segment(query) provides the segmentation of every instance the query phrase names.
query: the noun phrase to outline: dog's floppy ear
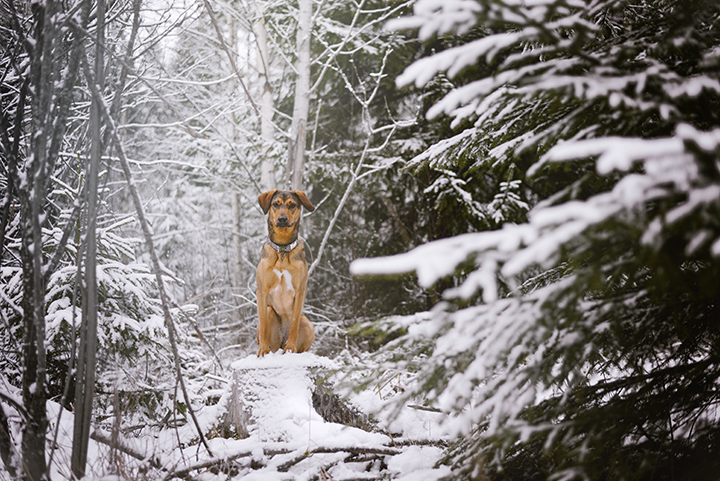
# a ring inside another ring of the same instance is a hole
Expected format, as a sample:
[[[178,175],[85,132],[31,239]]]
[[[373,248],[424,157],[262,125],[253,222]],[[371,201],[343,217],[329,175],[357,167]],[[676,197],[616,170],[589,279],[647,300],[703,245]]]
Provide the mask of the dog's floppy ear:
[[[307,210],[311,212],[315,210],[314,206],[310,201],[304,192],[296,190],[292,192],[298,196],[302,204]]]
[[[262,209],[264,214],[267,214],[270,207],[271,201],[275,193],[279,192],[276,188],[272,190],[263,193],[258,196],[258,201]]]

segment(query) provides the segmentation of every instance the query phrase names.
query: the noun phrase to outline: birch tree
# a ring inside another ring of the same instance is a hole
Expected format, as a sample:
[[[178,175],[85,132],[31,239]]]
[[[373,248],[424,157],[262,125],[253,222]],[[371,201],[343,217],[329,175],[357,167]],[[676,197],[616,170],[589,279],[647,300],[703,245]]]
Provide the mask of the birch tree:
[[[265,0],[257,0],[257,6],[256,19],[254,23],[254,30],[257,46],[257,56],[258,84],[260,88],[261,128],[261,137],[263,144],[261,151],[261,184],[263,192],[274,189],[276,185],[273,161],[268,154],[274,141],[274,127],[273,123],[274,109],[273,89],[270,80],[270,74],[271,58],[269,53],[268,36],[264,20]]]
[[[312,0],[299,0],[296,47],[297,59],[295,66],[296,73],[294,99],[294,103],[288,148],[287,185],[289,190],[303,190],[303,179],[308,119],[310,99],[310,49],[312,22]]]
[[[306,153],[310,140],[308,136],[316,127],[308,124],[311,114],[321,116],[320,92],[331,84],[344,90],[349,88],[348,94],[352,97],[352,87],[338,73],[352,65],[344,63],[358,52],[372,51],[380,60],[389,47],[381,31],[383,22],[405,7],[404,3],[393,5],[368,5],[363,1],[348,4],[344,2],[318,2],[314,11],[313,1],[301,0],[297,5],[267,1],[262,11],[265,18],[257,20],[267,27],[270,50],[269,56],[284,60],[293,79],[292,90],[274,89],[277,105],[287,102],[292,103],[288,133],[287,164],[285,168],[285,183],[288,188],[304,188],[303,177],[306,173]],[[257,38],[259,47],[264,44],[263,33]],[[275,79],[282,78],[285,74],[276,70]],[[349,70],[345,73],[351,78],[355,74]],[[360,128],[361,120],[355,125]]]

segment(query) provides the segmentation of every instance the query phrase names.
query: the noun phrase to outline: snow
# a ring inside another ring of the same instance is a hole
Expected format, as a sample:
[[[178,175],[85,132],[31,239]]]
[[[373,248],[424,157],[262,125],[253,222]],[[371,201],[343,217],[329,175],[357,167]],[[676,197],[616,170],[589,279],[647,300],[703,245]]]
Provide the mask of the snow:
[[[308,480],[325,473],[337,480],[367,478],[435,480],[451,473],[448,467],[434,467],[444,453],[441,447],[430,445],[412,445],[413,440],[426,442],[448,435],[439,426],[444,414],[406,408],[387,427],[393,438],[382,432],[369,432],[357,428],[324,421],[311,405],[315,373],[323,376],[341,367],[337,361],[310,353],[284,354],[278,352],[269,354],[262,358],[251,356],[235,361],[230,367],[235,378],[242,381],[240,401],[250,408],[249,437],[242,439],[216,437],[207,440],[214,457],[235,459],[236,474],[231,477],[215,475],[202,468],[195,479],[280,480]],[[163,479],[171,472],[212,460],[205,449],[197,445],[197,434],[191,422],[174,429],[146,428],[137,439],[120,433],[119,442],[147,459],[142,461],[121,454],[123,468],[129,477],[144,471],[149,478]],[[61,409],[57,403],[48,401],[49,426],[48,437],[53,438],[60,413],[57,444],[51,468],[52,479],[68,479],[73,430],[73,413]],[[89,442],[87,476],[88,481],[114,479],[108,470],[109,446],[91,438]],[[210,406],[193,402],[200,425],[207,435],[230,408],[229,399],[232,389],[227,386],[220,403]],[[370,412],[388,405],[390,395],[386,390],[383,396],[368,390],[359,393],[350,401],[359,409]],[[109,439],[110,426],[96,419],[93,429]],[[347,450],[378,455],[353,459]],[[162,469],[150,466],[150,459],[154,459]],[[384,410],[380,422],[391,419]],[[178,437],[188,445],[177,448]],[[10,416],[12,428],[19,418]],[[396,446],[393,441],[410,441]],[[7,475],[0,467],[0,479]]]
[[[417,61],[408,67],[396,80],[396,84],[400,87],[413,83],[418,87],[425,86],[438,72],[447,72],[448,76],[453,77],[467,67],[475,64],[480,57],[486,57],[490,60],[501,50],[520,41],[520,37],[515,33],[504,33],[488,36],[454,48],[449,49],[435,55]]]
[[[492,275],[500,272],[506,276],[516,276],[532,265],[548,267],[555,263],[563,246],[570,245],[595,226],[611,218],[633,217],[643,210],[645,204],[665,195],[667,184],[674,185],[679,192],[687,192],[688,199],[663,216],[650,221],[643,236],[643,243],[651,244],[662,230],[701,210],[706,210],[720,201],[720,186],[697,187],[698,168],[693,157],[686,152],[686,144],[693,144],[711,153],[720,145],[720,129],[709,132],[701,132],[688,125],[679,125],[673,137],[650,139],[608,137],[563,142],[550,149],[528,173],[532,176],[548,164],[597,156],[596,167],[600,174],[608,174],[615,170],[626,171],[639,162],[644,168],[644,174],[626,174],[611,191],[598,194],[582,201],[568,201],[556,206],[540,204],[529,213],[529,222],[521,225],[505,225],[501,230],[465,234],[424,244],[406,253],[375,259],[358,259],[351,263],[350,272],[354,275],[392,275],[415,272],[421,286],[428,288],[442,278],[453,274],[462,263],[470,260],[480,267],[458,287],[447,292],[447,296],[467,299],[482,288],[487,303],[495,299]]]
[[[651,140],[634,138],[610,137],[603,137],[589,140],[560,143],[549,151],[537,165],[530,170],[528,175],[532,175],[547,162],[558,162],[594,156],[599,156],[597,163],[597,172],[604,175],[614,170],[628,171],[634,163],[648,158],[669,157],[675,157],[684,153],[684,147],[681,139],[677,138],[655,139]]]
[[[387,30],[419,29],[419,36],[421,40],[426,40],[437,34],[442,35],[455,30],[461,35],[475,24],[475,14],[479,12],[482,7],[479,3],[473,0],[420,0],[414,6],[414,16],[390,20],[386,25]]]
[[[324,357],[318,356],[310,352],[300,354],[292,353],[283,354],[279,352],[274,352],[262,357],[250,356],[234,362],[231,365],[231,369],[236,370],[269,369],[290,368],[294,370],[297,368],[316,368],[335,369],[339,368],[339,363]]]
[[[385,436],[324,422],[312,407],[312,397],[313,383],[309,370],[318,367],[328,368],[334,364],[330,360],[321,358],[309,353],[295,354],[284,354],[277,352],[266,355],[262,358],[249,357],[235,363],[231,367],[234,371],[244,409],[250,412],[249,432],[252,437],[264,442],[283,442],[295,447],[304,447],[309,450],[315,447],[374,446],[389,441]]]
[[[357,276],[370,275],[392,275],[416,272],[420,283],[424,287],[430,287],[438,280],[454,273],[458,265],[466,260],[470,255],[498,245],[497,244],[505,230],[498,232],[470,233],[422,245],[406,253],[375,259],[367,258],[354,260],[350,266],[350,273]]]
[[[449,138],[441,140],[430,147],[420,154],[414,157],[408,164],[409,167],[417,166],[427,160],[439,157],[453,147],[461,143],[468,138],[470,138],[477,133],[474,129],[466,129],[459,134]]]
[[[717,238],[713,244],[712,245],[710,250],[711,254],[715,257],[720,257],[720,238]]]
[[[419,477],[423,471],[431,470],[435,464],[442,456],[443,452],[440,448],[429,446],[411,446],[401,454],[392,458],[388,463],[388,470],[401,474],[416,471],[414,474]]]

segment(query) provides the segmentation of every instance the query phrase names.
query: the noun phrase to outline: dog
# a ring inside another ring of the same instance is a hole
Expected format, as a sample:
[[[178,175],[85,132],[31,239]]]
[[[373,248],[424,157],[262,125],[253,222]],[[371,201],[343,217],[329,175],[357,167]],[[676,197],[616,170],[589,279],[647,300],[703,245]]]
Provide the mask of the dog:
[[[307,293],[308,265],[305,254],[304,241],[299,236],[302,208],[312,212],[315,208],[303,191],[280,191],[275,189],[259,195],[258,200],[263,213],[267,215],[268,236],[262,249],[256,275],[257,281],[257,290],[258,324],[257,328],[258,358],[283,348],[284,352],[293,352],[300,353],[309,350],[315,338],[314,326],[302,312]]]

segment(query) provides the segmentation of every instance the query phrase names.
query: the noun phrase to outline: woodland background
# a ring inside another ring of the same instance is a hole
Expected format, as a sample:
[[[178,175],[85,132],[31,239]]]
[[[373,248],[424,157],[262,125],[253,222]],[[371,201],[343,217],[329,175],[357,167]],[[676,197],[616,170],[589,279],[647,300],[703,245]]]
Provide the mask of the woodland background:
[[[211,1],[115,0],[0,0],[0,241],[0,450],[6,475],[35,480],[49,477],[55,446],[48,415],[50,402],[74,412],[73,473],[84,474],[90,425],[127,438],[147,439],[178,424],[192,425],[192,412],[215,402],[226,366],[255,352],[255,268],[266,233],[256,195],[273,187],[303,189],[318,209],[302,219],[311,267],[306,313],[317,328],[313,353],[338,360],[358,391],[393,382],[395,407],[412,405],[444,414],[441,464],[450,479],[718,479],[720,369],[720,10],[714,1],[622,0]],[[136,479],[115,460],[92,457],[94,472]],[[380,466],[371,479],[394,478]],[[148,480],[166,476],[145,465]]]

